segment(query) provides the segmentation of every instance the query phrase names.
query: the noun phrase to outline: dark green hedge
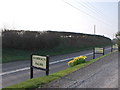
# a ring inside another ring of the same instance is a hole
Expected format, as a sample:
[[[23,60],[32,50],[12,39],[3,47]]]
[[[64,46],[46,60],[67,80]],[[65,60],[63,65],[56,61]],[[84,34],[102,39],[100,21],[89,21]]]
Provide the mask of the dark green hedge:
[[[49,31],[38,31],[40,32],[36,31],[28,31],[18,30],[20,31],[16,30],[3,30],[2,33],[2,44],[3,48],[12,48],[16,49],[33,50],[39,49],[43,50],[55,48],[62,48],[60,47],[69,48],[81,48],[97,46],[107,45],[111,43],[111,40],[108,38],[103,36],[97,35],[85,34],[81,33],[65,32]]]

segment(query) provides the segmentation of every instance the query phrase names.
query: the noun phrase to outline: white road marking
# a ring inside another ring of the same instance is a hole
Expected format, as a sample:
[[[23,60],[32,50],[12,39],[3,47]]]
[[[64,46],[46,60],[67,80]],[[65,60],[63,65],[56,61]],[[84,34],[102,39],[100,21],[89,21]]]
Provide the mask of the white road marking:
[[[26,70],[30,69],[30,67],[26,67],[26,68],[19,69],[6,72],[0,73],[0,76],[7,74],[9,74],[17,72]]]
[[[72,59],[76,57],[71,57],[72,58],[63,59],[58,61],[50,62],[50,64],[55,64],[61,62],[67,61]],[[89,54],[80,55],[83,56],[87,56],[92,54],[94,53],[87,53]],[[75,56],[77,57],[79,56]]]
[[[25,67],[27,68],[18,69],[14,70],[1,73],[0,72],[0,76],[13,73],[21,71],[28,70],[31,68],[29,67]],[[62,62],[67,61],[76,57],[71,57],[72,58],[63,59],[58,61],[50,62],[51,65],[54,64]],[[94,54],[92,53],[89,53],[81,55],[82,56],[88,56]],[[106,49],[104,50],[107,50],[112,49],[110,48]],[[75,56],[77,57],[79,56]]]

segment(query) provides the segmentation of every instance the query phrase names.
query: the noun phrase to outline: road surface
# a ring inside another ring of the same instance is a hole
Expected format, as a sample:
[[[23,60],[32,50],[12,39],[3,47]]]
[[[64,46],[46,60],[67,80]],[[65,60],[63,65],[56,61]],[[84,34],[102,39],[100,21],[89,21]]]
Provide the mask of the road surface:
[[[2,76],[2,88],[10,85],[16,84],[16,83],[24,81],[29,79],[30,77],[30,60],[26,60],[28,61],[21,61],[9,63],[6,63],[2,64],[2,73],[0,73],[0,76]],[[74,53],[63,55],[56,56],[50,57],[50,74],[56,72],[57,72],[64,69],[68,68],[67,62],[73,58],[81,55],[84,55],[88,57],[87,60],[91,60],[93,57],[92,53],[93,54],[92,50],[87,50],[89,51],[86,51]],[[34,77],[38,77],[46,75],[45,74],[45,72],[40,70],[34,69]],[[106,53],[110,52],[110,48],[109,48],[105,50],[105,54]],[[96,57],[102,56],[100,55],[96,55]]]

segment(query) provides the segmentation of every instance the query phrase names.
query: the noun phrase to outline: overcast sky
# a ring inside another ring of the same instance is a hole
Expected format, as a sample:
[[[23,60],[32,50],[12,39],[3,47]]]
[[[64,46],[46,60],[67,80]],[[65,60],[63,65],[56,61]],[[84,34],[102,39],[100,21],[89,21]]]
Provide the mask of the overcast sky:
[[[94,32],[94,25],[96,25],[96,34],[101,35],[103,35],[111,38],[112,39],[114,34],[118,31],[118,1],[120,0],[0,0],[0,12],[1,10],[0,19],[0,26],[1,30],[3,28],[21,30],[41,31],[45,30],[44,31],[50,30],[53,31],[62,31],[77,32],[82,33],[93,34]]]

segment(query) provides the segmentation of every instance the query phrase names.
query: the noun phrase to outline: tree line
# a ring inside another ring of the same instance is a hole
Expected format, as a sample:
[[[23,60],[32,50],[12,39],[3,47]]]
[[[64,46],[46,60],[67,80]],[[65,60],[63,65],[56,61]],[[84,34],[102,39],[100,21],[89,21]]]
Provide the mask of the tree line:
[[[80,33],[66,32],[49,31],[32,31],[16,30],[6,30],[6,29],[2,31],[2,47],[5,48],[24,49],[22,50],[35,50],[39,49],[40,50],[44,50],[51,49],[59,47],[70,48],[78,48],[91,47],[96,46],[107,45],[111,44],[111,40],[108,38],[103,36],[97,35],[93,35]]]

